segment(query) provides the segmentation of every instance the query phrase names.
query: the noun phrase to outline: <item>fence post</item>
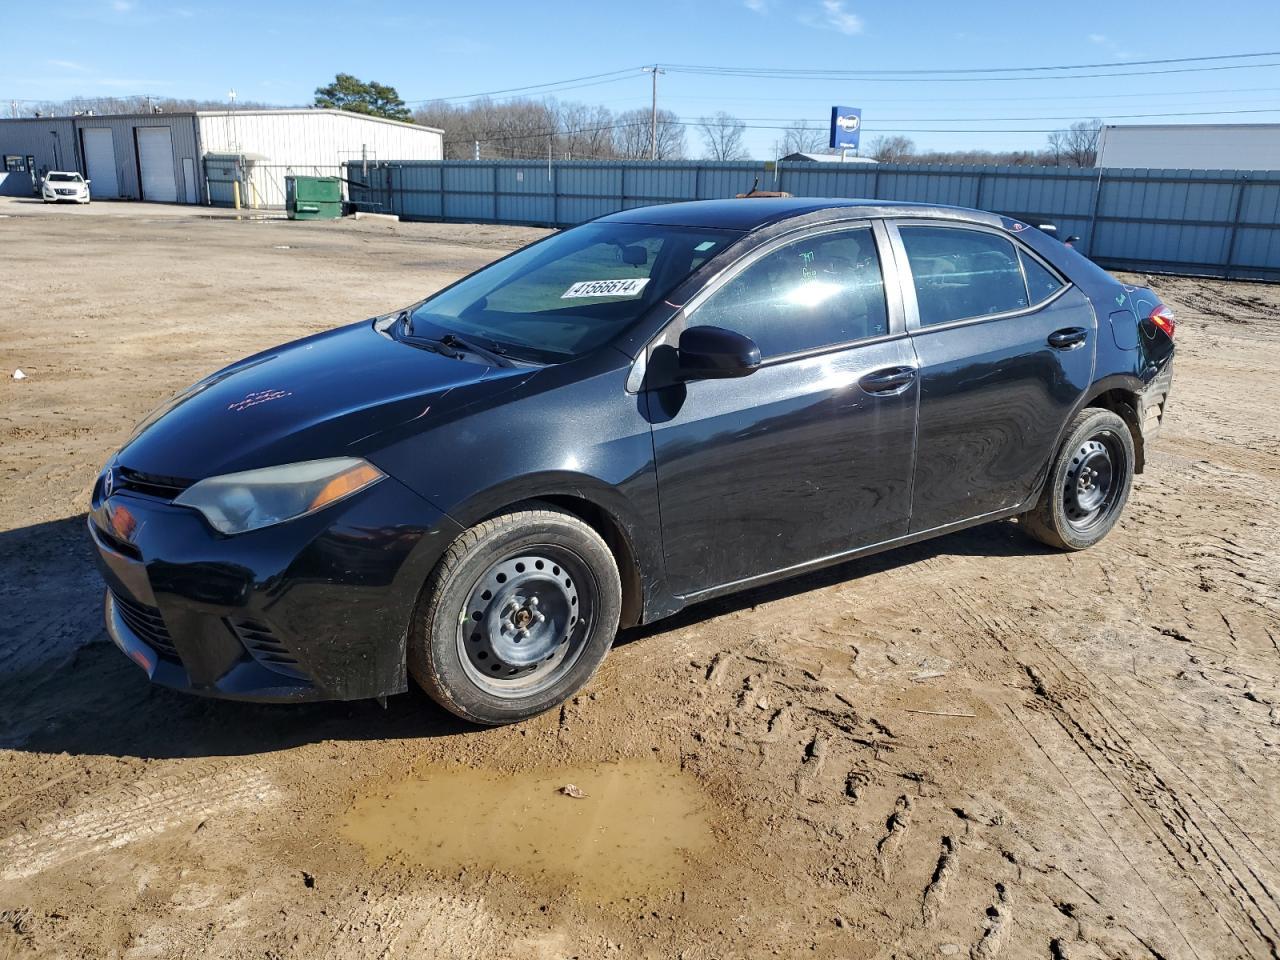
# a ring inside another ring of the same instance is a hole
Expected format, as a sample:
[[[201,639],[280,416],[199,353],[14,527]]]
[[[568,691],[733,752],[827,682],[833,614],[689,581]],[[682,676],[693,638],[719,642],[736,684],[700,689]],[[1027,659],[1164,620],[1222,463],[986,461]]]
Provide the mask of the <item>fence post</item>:
[[[1231,274],[1242,213],[1244,196],[1248,185],[1248,173],[1240,173],[1234,188],[1235,192],[1234,203],[1234,209],[1223,273],[1223,279],[1227,280],[1231,279]]]
[[[986,181],[986,173],[980,170],[977,177],[976,192],[976,197],[974,205],[973,203],[974,208],[981,210],[986,208],[982,204],[983,194],[983,187]]]
[[[1090,213],[1085,250],[1090,259],[1094,258],[1094,244],[1097,220],[1100,208],[1100,200],[1102,192],[1102,181],[1105,168],[1099,167],[1095,181]]]
[[[881,199],[879,188],[880,184],[880,170],[878,164],[873,172],[872,193],[871,199]]]
[[[438,179],[439,205],[439,217],[442,222],[445,218],[446,214],[446,197],[444,172],[445,170],[444,161],[442,158],[437,169]]]
[[[559,214],[559,187],[558,183],[559,179],[559,164],[552,169],[551,190],[552,218],[552,226],[556,228],[560,227]]]

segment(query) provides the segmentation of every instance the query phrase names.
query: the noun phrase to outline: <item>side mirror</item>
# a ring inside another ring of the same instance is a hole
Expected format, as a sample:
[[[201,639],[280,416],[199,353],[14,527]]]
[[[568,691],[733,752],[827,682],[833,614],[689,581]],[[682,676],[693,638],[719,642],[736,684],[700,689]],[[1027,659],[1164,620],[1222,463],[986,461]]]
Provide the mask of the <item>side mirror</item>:
[[[631,245],[625,245],[620,248],[621,258],[624,264],[635,266],[643,266],[647,264],[648,260],[648,249],[642,245],[636,244]]]
[[[759,347],[752,339],[736,332],[715,326],[696,326],[685,329],[680,337],[678,350],[679,362],[677,376],[682,381],[705,379],[735,378],[749,375],[759,368],[761,359]]]
[[[1081,238],[1075,235],[1070,235],[1063,241],[1065,245],[1070,246],[1074,243],[1079,242]]]

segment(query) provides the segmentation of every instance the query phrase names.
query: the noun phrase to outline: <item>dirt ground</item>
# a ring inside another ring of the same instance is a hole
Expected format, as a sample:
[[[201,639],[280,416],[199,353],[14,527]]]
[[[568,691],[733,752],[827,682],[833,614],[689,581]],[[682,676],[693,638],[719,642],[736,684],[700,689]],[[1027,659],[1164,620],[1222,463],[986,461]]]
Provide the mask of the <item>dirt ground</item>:
[[[101,629],[101,590],[83,527],[88,491],[98,469],[141,417],[166,396],[230,360],[284,340],[398,307],[541,232],[511,227],[267,222],[122,203],[68,211],[3,200],[0,218],[0,957],[498,957],[1167,958],[1277,957],[1280,932],[1280,287],[1152,277],[1179,316],[1179,356],[1169,420],[1119,526],[1101,546],[1073,556],[1043,550],[1010,523],[993,524],[689,610],[674,620],[623,635],[595,682],[563,710],[505,729],[473,730],[451,720],[417,692],[376,703],[273,707],[208,702],[153,689]],[[555,792],[570,777],[585,798]]]

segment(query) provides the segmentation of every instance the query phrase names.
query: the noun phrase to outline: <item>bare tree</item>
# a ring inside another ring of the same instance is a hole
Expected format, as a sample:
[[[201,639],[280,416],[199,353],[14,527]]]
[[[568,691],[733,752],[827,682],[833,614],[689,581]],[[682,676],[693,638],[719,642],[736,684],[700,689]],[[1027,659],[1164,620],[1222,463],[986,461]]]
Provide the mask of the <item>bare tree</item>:
[[[199,110],[224,110],[230,108],[226,100],[185,99],[140,95],[132,95],[121,97],[76,97],[65,100],[38,102],[25,109],[23,114],[44,117],[71,116],[81,114],[109,115],[188,112]],[[243,100],[236,103],[237,109],[270,109],[272,105],[260,102]]]
[[[413,118],[416,123],[441,128],[444,132],[445,158],[450,159],[471,159],[478,142],[481,156],[488,159],[545,159],[549,152],[556,155],[560,139],[560,125],[555,105],[544,101],[528,100],[497,102],[484,98],[459,106],[439,102],[430,103],[415,111]]]
[[[915,146],[913,140],[901,135],[879,136],[870,143],[870,155],[878,161],[891,163],[904,162],[915,154]]]
[[[748,155],[743,142],[745,123],[724,111],[719,111],[714,116],[699,118],[698,127],[704,141],[706,158],[715,161],[731,161],[747,159]]]
[[[582,103],[557,104],[557,112],[560,132],[555,149],[559,156],[569,159],[612,159],[616,153],[614,145],[615,121],[612,111],[603,105],[590,105]]]
[[[623,159],[648,159],[650,155],[650,135],[651,113],[649,109],[638,108],[615,115],[614,147],[618,156]],[[683,159],[685,153],[685,130],[677,115],[669,110],[659,110],[657,116],[657,160]]]
[[[1054,165],[1061,165],[1083,167],[1091,167],[1096,164],[1098,143],[1102,124],[1100,120],[1096,118],[1088,121],[1077,121],[1065,130],[1054,131],[1048,135],[1048,152]]]
[[[784,130],[781,150],[784,155],[797,152],[806,153],[826,152],[828,146],[829,138],[827,129],[802,121],[798,121]]]

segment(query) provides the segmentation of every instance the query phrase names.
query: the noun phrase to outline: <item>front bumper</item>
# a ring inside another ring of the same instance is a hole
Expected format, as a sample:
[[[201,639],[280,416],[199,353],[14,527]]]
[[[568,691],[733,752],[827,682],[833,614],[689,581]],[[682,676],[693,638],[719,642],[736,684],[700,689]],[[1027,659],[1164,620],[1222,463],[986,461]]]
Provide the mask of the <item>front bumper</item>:
[[[159,685],[214,697],[264,701],[349,700],[394,694],[406,690],[405,643],[417,593],[442,552],[461,530],[449,518],[395,480],[388,477],[363,492],[313,515],[232,537],[216,534],[198,513],[160,498],[126,490],[103,500],[97,487],[88,525],[105,585],[106,628],[115,643]]]
[[[90,202],[90,195],[86,192],[79,192],[63,193],[56,191],[44,190],[41,197],[48,202],[63,202],[86,203]]]

